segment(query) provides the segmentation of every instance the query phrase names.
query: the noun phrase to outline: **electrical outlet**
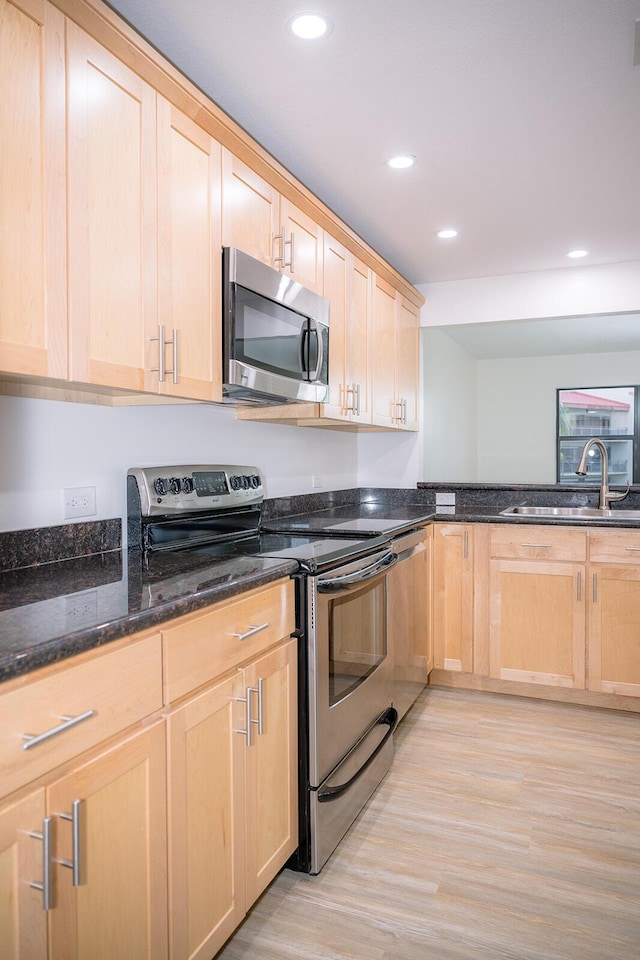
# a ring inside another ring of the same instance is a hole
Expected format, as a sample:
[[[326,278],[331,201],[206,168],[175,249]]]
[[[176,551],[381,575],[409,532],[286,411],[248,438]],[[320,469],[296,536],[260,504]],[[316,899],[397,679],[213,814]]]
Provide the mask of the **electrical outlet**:
[[[77,517],[84,517],[91,516],[96,514],[96,487],[84,487],[82,488],[67,488],[63,489],[64,503],[64,518],[69,519]]]
[[[324,479],[323,475],[319,474],[314,474],[312,480],[312,488],[315,490],[319,490],[324,488]]]

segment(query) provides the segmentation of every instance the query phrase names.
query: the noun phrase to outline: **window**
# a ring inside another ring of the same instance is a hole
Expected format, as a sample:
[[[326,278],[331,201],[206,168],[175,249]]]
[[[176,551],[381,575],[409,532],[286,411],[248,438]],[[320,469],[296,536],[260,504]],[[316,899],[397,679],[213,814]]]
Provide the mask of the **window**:
[[[557,482],[575,484],[580,483],[601,484],[601,456],[597,446],[590,450],[586,477],[582,477],[575,474],[586,440],[595,437],[600,438],[605,444],[609,460],[609,483],[615,485],[639,482],[640,467],[638,453],[639,422],[638,401],[640,387],[636,386],[605,387],[562,389],[557,391]]]

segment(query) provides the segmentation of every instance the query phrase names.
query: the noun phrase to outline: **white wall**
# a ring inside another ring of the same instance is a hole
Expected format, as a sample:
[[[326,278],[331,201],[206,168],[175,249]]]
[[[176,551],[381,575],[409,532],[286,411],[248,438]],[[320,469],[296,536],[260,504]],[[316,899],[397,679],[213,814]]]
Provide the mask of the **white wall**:
[[[477,361],[439,328],[422,329],[424,398],[423,419],[423,435],[424,453],[420,479],[427,481],[475,482],[477,478]]]
[[[477,447],[477,477],[479,482],[556,483],[556,389],[563,388],[638,384],[640,372],[640,352],[596,354],[477,361],[477,406],[478,424]]]
[[[552,317],[637,312],[640,308],[640,260],[609,265],[577,267],[515,275],[482,278],[418,285],[426,300],[421,312],[421,325],[427,326]]]
[[[13,530],[64,523],[62,488],[96,486],[97,514],[89,520],[126,516],[126,471],[130,466],[181,463],[239,463],[259,466],[266,479],[266,495],[270,497],[312,492],[313,475],[323,477],[323,490],[347,488],[357,485],[357,443],[355,435],[343,432],[237,421],[233,409],[208,405],[165,405],[149,407],[110,407],[0,396],[0,530]]]

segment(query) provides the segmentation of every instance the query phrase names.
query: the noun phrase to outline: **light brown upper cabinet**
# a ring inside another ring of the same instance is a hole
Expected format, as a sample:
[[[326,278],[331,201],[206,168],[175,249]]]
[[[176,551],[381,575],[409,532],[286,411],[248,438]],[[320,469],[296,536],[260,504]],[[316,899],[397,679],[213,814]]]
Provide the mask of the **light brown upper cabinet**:
[[[243,162],[225,149],[223,155],[222,237],[224,245],[235,247],[295,279],[303,286],[319,294],[323,293],[323,230],[310,218]]]
[[[323,416],[334,419],[357,423],[371,423],[370,356],[371,271],[341,244],[325,233],[324,248],[324,295],[330,303],[329,401],[323,405]]]
[[[69,164],[69,283],[70,378],[78,382],[206,400],[221,399],[220,214],[220,147],[207,133],[162,98],[136,74],[70,21],[67,28]]]
[[[157,325],[147,331],[146,387],[164,394],[213,401],[221,400],[222,363],[221,296],[221,147],[204,130],[162,98],[158,96],[158,182],[159,186],[158,305]],[[162,355],[163,371],[150,372],[158,366]]]
[[[408,430],[417,430],[419,423],[418,401],[419,363],[419,310],[381,277],[374,276],[372,291],[372,418],[374,424]]]
[[[145,389],[145,331],[155,326],[157,318],[157,178],[156,155],[156,94],[153,89],[71,21],[67,24],[69,186],[68,227],[69,243],[69,290],[70,378],[75,381],[141,391]]]
[[[2,146],[0,189],[0,370],[18,375],[67,378],[66,226],[64,18],[59,11],[42,0],[0,0],[0,84],[2,91],[2,108],[0,112],[0,142]]]

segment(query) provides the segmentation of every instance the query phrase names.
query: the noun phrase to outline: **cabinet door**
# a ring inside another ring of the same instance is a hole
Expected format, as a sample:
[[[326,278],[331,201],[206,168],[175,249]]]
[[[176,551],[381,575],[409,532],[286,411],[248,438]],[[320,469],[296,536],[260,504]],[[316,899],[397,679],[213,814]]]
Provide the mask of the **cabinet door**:
[[[434,534],[433,579],[433,618],[434,666],[448,670],[473,672],[473,526],[455,523],[451,524],[436,524]]]
[[[360,423],[371,423],[371,295],[372,273],[369,267],[355,257],[353,257],[349,279],[346,367],[346,378],[356,391],[354,398],[355,410],[350,419]]]
[[[396,346],[395,342],[396,322],[396,291],[380,277],[374,276],[372,287],[372,423],[382,426],[394,427],[398,425],[399,409],[396,403],[395,376],[395,366]]]
[[[69,20],[67,24],[69,194],[68,206],[70,374],[72,380],[143,391],[145,384],[144,333],[157,322],[157,256],[156,95],[153,89]]]
[[[295,850],[298,842],[297,771],[297,641],[293,639],[259,658],[244,670],[244,681],[252,704],[251,713],[255,722],[251,745],[246,748],[246,825],[247,903],[253,903]]]
[[[282,271],[307,288],[323,296],[324,231],[308,216],[301,211],[285,197],[280,197],[280,227],[285,237],[285,256]]]
[[[585,689],[585,567],[578,564],[540,561],[492,560],[490,566],[490,676],[494,678]]]
[[[159,374],[148,372],[159,367],[159,335],[157,325],[148,330],[147,379],[149,389],[176,396],[211,401],[221,401],[222,360],[221,303],[221,147],[206,132],[164,99],[158,97],[158,123],[159,231],[158,320],[171,344],[166,347],[163,362],[166,373],[163,381],[159,383]]]
[[[348,320],[349,316],[349,281],[351,261],[349,252],[337,241],[325,233],[324,248],[324,296],[330,301],[329,399],[323,406],[323,414],[337,420],[349,420],[354,407],[353,392],[353,384],[347,380],[347,356],[349,348]]]
[[[245,693],[239,671],[234,677],[210,688],[172,713],[168,719],[169,790],[171,817],[169,827],[169,876],[172,960],[191,958],[210,960],[242,920],[245,912],[244,861],[244,772],[245,738],[240,734],[246,719],[238,699]]]
[[[18,374],[67,378],[66,261],[65,122],[64,19],[61,13],[43,0],[0,0],[0,86],[3,95],[0,116],[0,141],[2,148],[0,191],[0,370]]]
[[[428,677],[434,666],[433,621],[433,552],[434,538],[433,525],[427,528],[424,544],[425,548],[425,561],[424,580],[417,588],[423,592],[427,608],[426,613],[427,636],[426,649],[426,672]]]
[[[396,340],[396,399],[401,405],[400,409],[402,420],[399,425],[402,429],[418,431],[419,424],[419,311],[413,304],[401,297],[398,304]]]
[[[393,703],[401,719],[427,683],[428,639],[428,623],[429,607],[427,597],[427,551],[424,543],[419,543],[413,553],[390,570],[388,578],[388,624],[394,667],[394,686]]]
[[[228,151],[223,149],[222,233],[224,245],[235,247],[273,267],[279,267],[281,263],[274,258],[281,256],[281,245],[275,238],[280,233],[279,214],[279,193],[245,164]]]
[[[54,906],[50,913],[50,960],[111,960],[128,957],[138,960],[160,960],[167,956],[166,833],[166,771],[164,724],[157,724],[107,751],[52,785],[48,790],[48,809],[55,821],[55,889]],[[80,849],[74,851],[80,868],[80,886],[73,886],[74,871],[61,864],[61,860],[74,861],[73,824],[64,818],[73,811],[74,801],[78,801]]]
[[[588,689],[592,690],[640,697],[640,573],[640,565],[600,566],[590,565],[590,576]]]
[[[42,834],[45,811],[45,799],[44,790],[38,790],[22,800],[0,808],[0,956],[5,960],[47,960],[47,944],[46,913],[43,907],[43,891],[31,887],[31,883],[43,884],[43,841],[36,834]]]

